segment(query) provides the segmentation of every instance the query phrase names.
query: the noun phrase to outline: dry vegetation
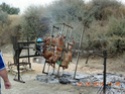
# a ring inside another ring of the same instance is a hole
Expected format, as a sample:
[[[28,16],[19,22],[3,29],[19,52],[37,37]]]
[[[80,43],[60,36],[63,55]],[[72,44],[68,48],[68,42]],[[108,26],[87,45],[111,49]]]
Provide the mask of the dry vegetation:
[[[83,27],[86,27],[83,40],[81,49],[84,50],[93,50],[102,51],[103,49],[107,49],[108,53],[113,57],[107,57],[109,58],[113,61],[109,61],[109,67],[108,71],[113,70],[115,71],[115,67],[119,69],[117,70],[124,71],[124,65],[125,59],[124,61],[125,54],[124,56],[125,44],[124,38],[125,36],[125,22],[124,18],[125,14],[125,6],[119,2],[114,0],[105,0],[107,1],[101,0],[92,0],[91,2],[85,3],[81,0],[60,0],[55,2],[54,2],[46,7],[38,6],[31,6],[27,9],[26,10],[23,15],[11,15],[7,14],[0,10],[0,18],[4,18],[0,20],[0,44],[1,48],[7,48],[9,47],[5,45],[11,44],[11,36],[16,36],[17,34],[18,39],[24,39],[28,36],[29,39],[32,40],[39,36],[43,36],[47,34],[51,31],[50,27],[54,25],[52,24],[65,22],[73,27],[74,27],[73,32],[73,36],[76,42],[75,46],[77,50],[80,39],[81,34],[83,30]],[[95,62],[94,61],[93,66],[91,64],[91,67],[97,66]],[[115,58],[117,58],[117,60],[113,60]],[[122,61],[116,61],[120,59]],[[86,57],[82,56],[80,56],[84,58]],[[80,66],[84,66],[84,62],[83,65]]]
[[[83,27],[85,28],[86,27],[83,40],[81,49],[84,50],[93,50],[102,51],[103,49],[107,49],[109,55],[110,55],[107,60],[107,71],[108,73],[112,73],[121,74],[125,76],[124,72],[125,70],[125,39],[124,41],[125,33],[125,6],[119,2],[118,2],[114,0],[92,0],[91,2],[85,3],[81,0],[60,0],[54,2],[46,7],[40,6],[31,6],[27,9],[26,10],[23,15],[10,15],[0,10],[0,48],[2,49],[4,57],[6,63],[9,61],[13,62],[13,51],[11,39],[11,36],[17,36],[19,40],[24,39],[26,39],[27,35],[31,41],[35,39],[36,37],[40,36],[44,36],[50,32],[53,25],[64,22],[70,25],[74,28],[72,36],[73,36],[76,42],[75,49],[77,49],[83,29]],[[23,79],[24,79],[28,82],[25,84],[21,84],[14,81],[13,82],[14,75],[10,74],[9,75],[13,85],[13,88],[9,91],[3,90],[4,94],[83,94],[95,94],[97,89],[90,87],[91,88],[85,87],[76,87],[69,85],[64,86],[60,85],[53,85],[37,82],[39,81],[34,80],[37,74],[41,74],[41,70],[42,70],[41,64],[37,64],[33,62],[32,63],[32,68],[36,71],[32,72],[29,72],[23,75]],[[95,56],[91,56],[87,64],[85,64],[87,58],[83,56],[85,55],[81,55],[81,57],[79,61],[78,72],[81,73],[93,74],[98,73],[103,73],[103,58]],[[72,63],[70,63],[69,67],[66,71],[70,72],[74,72],[76,60],[76,58],[74,58]],[[66,30],[65,28],[62,29]]]

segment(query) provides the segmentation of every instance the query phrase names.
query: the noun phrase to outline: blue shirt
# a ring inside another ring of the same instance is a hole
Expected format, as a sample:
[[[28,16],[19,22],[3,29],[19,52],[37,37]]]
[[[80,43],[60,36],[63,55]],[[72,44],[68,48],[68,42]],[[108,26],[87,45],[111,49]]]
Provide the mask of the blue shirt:
[[[0,70],[6,69],[5,68],[5,63],[2,56],[2,52],[0,52]]]

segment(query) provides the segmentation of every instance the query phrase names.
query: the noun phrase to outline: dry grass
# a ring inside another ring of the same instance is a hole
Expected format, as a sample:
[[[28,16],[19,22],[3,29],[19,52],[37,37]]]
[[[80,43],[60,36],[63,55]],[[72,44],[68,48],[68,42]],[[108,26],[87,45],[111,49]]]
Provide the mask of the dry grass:
[[[92,74],[99,73],[103,73],[103,68],[104,68],[103,64],[104,62],[103,58],[90,58],[88,62],[88,64],[85,64],[86,59],[81,59],[79,62],[79,64],[78,71],[82,73],[87,73]],[[120,58],[114,59],[116,58],[113,59],[109,58],[111,59],[107,59],[107,64],[106,62],[107,66],[107,73],[110,73],[121,74],[125,76],[124,74],[125,68],[125,63],[124,63],[122,58]]]

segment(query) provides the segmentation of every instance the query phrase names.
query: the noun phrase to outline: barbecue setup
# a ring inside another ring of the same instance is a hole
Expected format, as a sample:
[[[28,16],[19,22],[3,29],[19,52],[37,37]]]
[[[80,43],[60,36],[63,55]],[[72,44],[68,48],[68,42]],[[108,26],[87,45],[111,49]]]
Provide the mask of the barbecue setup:
[[[88,54],[95,54],[103,58],[103,74],[91,75],[83,74],[79,76],[79,75],[77,72],[80,56],[82,43],[83,37],[86,27],[87,26],[83,26],[83,32],[80,39],[79,45],[77,58],[75,67],[73,73],[64,73],[64,69],[68,69],[70,62],[72,62],[73,54],[73,48],[75,44],[75,40],[72,35],[73,31],[73,27],[65,23],[59,23],[57,24],[52,26],[52,30],[50,35],[45,37],[41,42],[42,43],[41,48],[42,49],[39,53],[38,51],[39,54],[35,54],[35,52],[33,51],[31,51],[31,49],[33,50],[34,48],[35,42],[30,42],[27,38],[27,41],[25,42],[19,42],[16,37],[12,37],[13,48],[15,53],[13,57],[14,61],[14,63],[8,62],[8,67],[11,71],[15,65],[17,68],[17,72],[15,76],[14,80],[23,83],[25,83],[26,82],[22,80],[20,74],[20,67],[23,66],[29,66],[29,69],[33,69],[32,68],[30,60],[30,57],[33,57],[37,59],[37,57],[42,57],[46,60],[45,61],[43,65],[42,75],[37,75],[36,79],[39,81],[49,83],[54,83],[69,84],[80,86],[92,86],[92,85],[96,87],[102,86],[103,92],[105,94],[106,94],[106,89],[107,83],[111,82],[113,81],[109,81],[113,74],[107,74],[106,71],[107,55],[108,57],[106,49],[100,52],[94,51]],[[21,55],[21,53],[24,49],[26,53],[26,55]],[[19,60],[23,58],[27,58],[28,61],[23,60],[22,62]],[[125,78],[124,77],[119,78],[122,79],[124,82]],[[50,71],[50,68],[53,68],[53,71]],[[62,67],[63,72],[60,72],[60,71]],[[56,67],[56,66],[58,66],[57,70]],[[116,78],[119,77],[118,75]],[[41,64],[43,63],[42,61]]]
[[[17,72],[14,79],[16,81],[23,82],[23,83],[25,82],[20,79],[20,68],[21,66],[25,66],[29,65],[29,69],[33,68],[31,66],[30,57],[32,57],[36,58],[40,56],[45,58],[45,62],[43,68],[43,73],[48,74],[49,70],[49,68],[47,72],[45,72],[46,67],[46,63],[47,64],[53,68],[53,70],[55,70],[55,64],[58,64],[59,68],[58,69],[58,73],[55,75],[59,76],[60,67],[64,68],[63,69],[63,70],[68,68],[68,64],[72,61],[72,51],[74,43],[74,41],[72,37],[71,38],[73,28],[69,25],[64,23],[59,23],[58,25],[61,27],[58,27],[54,25],[52,28],[53,29],[50,35],[50,36],[45,37],[42,42],[43,42],[43,45],[41,45],[42,52],[41,50],[40,54],[35,54],[34,51],[30,51],[36,49],[31,45],[35,45],[35,42],[30,42],[27,37],[27,41],[23,42],[17,41],[18,40],[16,36],[15,38],[14,36],[11,38],[12,40],[14,52],[14,56],[13,57],[14,63],[8,62],[8,68],[11,70],[9,71],[13,70],[13,66],[16,66],[17,68]],[[22,53],[25,49],[25,53],[23,56]],[[21,61],[22,58],[28,60],[23,60]],[[62,31],[65,29],[65,32]],[[53,72],[54,75],[54,71]]]

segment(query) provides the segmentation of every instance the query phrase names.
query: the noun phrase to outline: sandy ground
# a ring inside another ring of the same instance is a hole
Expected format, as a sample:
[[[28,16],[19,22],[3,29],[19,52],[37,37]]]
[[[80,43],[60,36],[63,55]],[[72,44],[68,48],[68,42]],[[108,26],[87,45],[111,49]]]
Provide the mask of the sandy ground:
[[[32,62],[32,58],[31,60],[32,64],[32,71],[24,72],[26,73],[21,74],[22,80],[26,82],[27,83],[21,83],[13,80],[15,75],[9,72],[9,78],[12,84],[12,88],[9,90],[5,90],[2,80],[2,94],[96,94],[98,88],[92,87],[84,87],[74,86],[70,84],[66,85],[58,84],[50,84],[41,82],[35,79],[38,74],[42,74],[42,70],[43,64],[40,63],[40,64]],[[100,58],[96,60],[95,59],[91,59],[87,65],[85,65],[85,59],[80,59],[80,63],[78,67],[78,73],[88,73],[86,74],[102,73],[103,71],[103,59]],[[109,72],[118,73],[124,74],[124,69],[119,70],[119,72],[116,70],[115,70],[118,66],[121,67],[121,65],[115,66],[112,65],[116,64],[112,61],[107,60],[109,62],[107,66],[108,67],[107,71]],[[9,61],[13,62],[12,55],[13,54],[4,54],[3,52],[3,57],[4,57],[6,64]],[[64,70],[70,72],[74,72],[75,66],[75,64],[76,60],[73,60],[73,63],[69,65],[69,66],[68,70]],[[124,67],[123,64],[122,67]],[[114,67],[111,67],[112,66]]]

